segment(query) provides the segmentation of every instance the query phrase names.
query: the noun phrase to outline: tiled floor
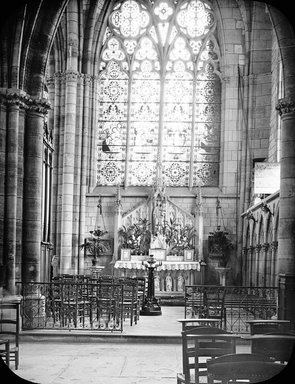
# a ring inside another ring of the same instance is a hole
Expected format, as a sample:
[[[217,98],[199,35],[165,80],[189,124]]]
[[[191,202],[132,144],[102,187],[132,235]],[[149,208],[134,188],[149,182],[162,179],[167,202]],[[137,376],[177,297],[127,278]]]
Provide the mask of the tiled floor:
[[[71,383],[92,384],[176,384],[176,374],[182,370],[181,331],[181,324],[176,320],[184,317],[184,307],[162,307],[162,316],[141,316],[137,325],[129,326],[126,321],[122,334],[115,333],[65,331],[61,332],[53,330],[49,332],[24,332],[21,337],[20,354],[20,364],[19,369],[15,371],[12,363],[12,369],[19,377],[29,380],[34,383],[47,384],[66,384]],[[238,352],[249,351],[249,345],[241,345]]]

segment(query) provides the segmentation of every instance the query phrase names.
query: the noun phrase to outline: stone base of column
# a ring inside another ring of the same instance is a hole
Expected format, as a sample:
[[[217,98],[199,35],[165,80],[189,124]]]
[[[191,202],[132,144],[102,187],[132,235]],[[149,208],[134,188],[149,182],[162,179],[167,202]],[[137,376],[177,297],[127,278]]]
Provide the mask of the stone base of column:
[[[46,320],[45,305],[45,296],[36,294],[32,294],[24,296],[23,305],[23,329],[27,329],[44,328]]]
[[[291,320],[291,328],[295,330],[295,307],[294,303],[295,291],[295,274],[279,274],[279,286],[278,309],[278,319],[287,320]]]

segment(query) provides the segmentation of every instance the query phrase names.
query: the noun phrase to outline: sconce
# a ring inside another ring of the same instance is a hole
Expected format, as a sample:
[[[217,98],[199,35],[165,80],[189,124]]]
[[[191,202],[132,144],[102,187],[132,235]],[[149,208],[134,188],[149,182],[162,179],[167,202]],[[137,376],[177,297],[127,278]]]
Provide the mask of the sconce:
[[[257,221],[254,216],[252,212],[251,211],[247,211],[247,215],[246,216],[248,220],[252,220],[251,219],[255,222],[257,222]]]
[[[266,213],[270,213],[271,215],[275,215],[274,214],[270,209],[267,203],[266,202],[262,202],[261,209],[262,211]]]

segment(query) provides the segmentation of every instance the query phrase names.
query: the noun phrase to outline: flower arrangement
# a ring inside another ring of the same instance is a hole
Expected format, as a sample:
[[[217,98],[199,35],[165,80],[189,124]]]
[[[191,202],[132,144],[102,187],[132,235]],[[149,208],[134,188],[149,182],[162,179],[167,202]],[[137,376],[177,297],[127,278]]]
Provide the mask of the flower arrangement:
[[[165,220],[162,230],[163,237],[167,245],[168,250],[168,254],[175,253],[179,255],[183,255],[185,249],[194,249],[195,228],[192,226],[187,224],[182,227],[180,223],[178,223],[176,218],[173,217],[169,219],[169,221]]]
[[[214,232],[210,232],[210,234],[208,238],[208,244],[209,256],[216,256],[216,255],[220,257],[220,263],[222,267],[225,267],[230,257],[230,250],[233,249],[233,244],[231,240],[228,235],[228,231],[221,231],[219,226]]]
[[[100,227],[97,227],[97,228],[89,232],[91,236],[86,239],[85,239],[84,243],[80,245],[80,248],[85,250],[87,252],[92,256],[92,261],[93,265],[95,265],[98,259],[105,253],[109,251],[110,251],[111,247],[110,243],[107,239],[103,239],[104,237],[108,232],[100,229]]]
[[[136,255],[140,255],[140,254],[144,255],[148,253],[150,247],[151,237],[150,222],[146,219],[139,219],[139,221],[127,227],[123,226],[119,229],[118,233],[120,242],[120,248],[126,248],[131,249],[131,253]]]

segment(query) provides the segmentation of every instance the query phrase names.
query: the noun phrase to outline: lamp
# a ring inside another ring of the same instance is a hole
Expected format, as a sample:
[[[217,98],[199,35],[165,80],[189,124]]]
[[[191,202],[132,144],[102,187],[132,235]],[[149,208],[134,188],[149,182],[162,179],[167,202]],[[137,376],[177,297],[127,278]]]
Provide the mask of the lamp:
[[[274,213],[270,210],[269,206],[266,202],[262,202],[261,206],[261,210],[266,213],[271,213],[269,214],[274,215]]]
[[[254,216],[252,212],[251,211],[247,211],[246,216],[248,220],[253,220],[254,222],[258,222],[257,221]]]

